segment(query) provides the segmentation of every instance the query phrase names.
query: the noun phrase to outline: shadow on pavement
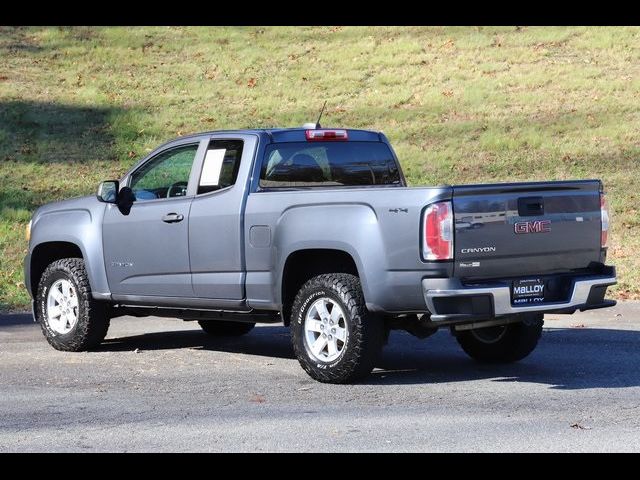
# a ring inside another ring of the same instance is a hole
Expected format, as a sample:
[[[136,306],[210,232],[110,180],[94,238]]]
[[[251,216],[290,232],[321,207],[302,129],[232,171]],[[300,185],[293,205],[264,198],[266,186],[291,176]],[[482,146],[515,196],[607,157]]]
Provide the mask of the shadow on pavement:
[[[295,358],[290,342],[289,329],[281,326],[275,327],[260,327],[253,330],[248,334],[240,337],[213,337],[200,330],[161,332],[107,339],[98,347],[95,351],[131,351],[136,349],[152,351],[156,350],[194,348],[206,350],[226,352],[291,359]]]
[[[636,347],[640,341],[640,332],[634,330],[553,328],[545,331],[537,348],[530,356],[517,363],[500,365],[480,364],[467,357],[451,336],[446,332],[440,332],[420,345],[412,338],[400,333],[389,345],[378,364],[379,369],[363,382],[370,384],[403,384],[460,382],[473,380],[490,379],[497,382],[524,382],[546,384],[555,389],[621,388],[640,386],[640,350]]]
[[[448,332],[442,331],[425,340],[416,339],[403,332],[393,332],[373,373],[361,382],[365,384],[411,384],[457,382],[488,379],[499,382],[528,382],[546,384],[555,389],[619,388],[640,386],[640,348],[640,331],[604,329],[571,329],[554,328],[546,329],[538,347],[528,358],[516,364],[498,365],[485,365],[476,363],[465,355]],[[154,350],[192,348],[233,353],[294,359],[287,328],[280,326],[258,327],[247,335],[235,338],[213,338],[198,330],[150,333],[106,340],[97,350],[108,351]]]
[[[4,326],[23,325],[35,324],[32,315],[29,313],[17,313],[13,314],[0,314],[0,327]]]

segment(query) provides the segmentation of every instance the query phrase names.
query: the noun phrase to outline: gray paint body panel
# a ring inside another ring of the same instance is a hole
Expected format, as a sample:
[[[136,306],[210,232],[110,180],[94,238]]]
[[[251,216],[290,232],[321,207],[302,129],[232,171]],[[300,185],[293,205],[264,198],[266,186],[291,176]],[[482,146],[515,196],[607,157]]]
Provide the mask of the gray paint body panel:
[[[190,198],[172,199],[134,203],[128,216],[123,215],[115,205],[107,205],[103,225],[104,257],[111,293],[121,295],[150,295],[184,297],[194,297],[189,264],[188,234]],[[170,213],[184,215],[184,220],[177,223],[166,223],[162,221],[163,216]]]
[[[374,310],[399,311],[425,311],[425,305],[420,283],[423,276],[446,275],[446,266],[433,262],[423,262],[420,258],[420,230],[422,209],[429,203],[446,198],[450,195],[450,188],[367,187],[348,189],[341,188],[306,191],[278,191],[256,192],[249,195],[245,212],[245,227],[248,239],[251,227],[255,225],[268,225],[272,234],[271,248],[254,247],[249,242],[245,245],[247,268],[247,303],[258,308],[280,308],[282,275],[287,257],[296,251],[310,249],[334,249],[346,252],[353,258],[359,273],[368,307]]]
[[[32,217],[31,238],[29,244],[27,259],[25,259],[25,272],[30,272],[31,265],[30,260],[34,251],[39,245],[50,242],[66,242],[74,244],[80,248],[84,258],[92,289],[98,296],[105,296],[110,294],[103,257],[102,230],[102,223],[106,204],[99,202],[95,196],[87,196],[52,203],[39,207]],[[25,284],[30,288],[30,278],[26,278]],[[34,292],[29,291],[32,297]]]
[[[242,157],[235,184],[227,188],[210,193],[194,197],[191,206],[189,226],[189,249],[194,297],[206,298],[233,299],[245,299],[244,277],[245,278],[243,212],[253,160],[258,142],[258,135],[222,134],[211,136],[210,140],[223,139],[239,139],[244,141]],[[201,164],[195,169],[201,171]]]
[[[553,182],[454,187],[455,241],[455,275],[469,279],[552,274],[587,269],[594,263],[599,262],[601,253],[600,234],[601,228],[600,193],[601,185],[598,180],[574,182]],[[545,220],[544,232],[516,233],[516,224],[533,223]],[[527,203],[541,207],[541,212],[526,214]]]

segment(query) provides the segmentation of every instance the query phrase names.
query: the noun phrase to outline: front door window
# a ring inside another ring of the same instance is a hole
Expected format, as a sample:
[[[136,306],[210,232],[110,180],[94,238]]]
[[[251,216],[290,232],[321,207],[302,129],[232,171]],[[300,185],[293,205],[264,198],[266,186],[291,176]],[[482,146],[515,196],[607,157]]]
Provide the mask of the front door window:
[[[174,148],[160,154],[145,164],[131,175],[130,185],[135,195],[137,201],[144,201],[185,196],[187,192],[188,180],[199,144],[193,144]]]

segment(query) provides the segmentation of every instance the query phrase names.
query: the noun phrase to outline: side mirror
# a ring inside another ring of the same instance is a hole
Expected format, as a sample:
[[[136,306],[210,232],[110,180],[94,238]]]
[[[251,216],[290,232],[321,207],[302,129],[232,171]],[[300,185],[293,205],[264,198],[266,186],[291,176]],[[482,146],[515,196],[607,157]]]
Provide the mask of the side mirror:
[[[128,215],[130,212],[132,206],[136,199],[135,195],[133,191],[130,187],[125,186],[121,188],[118,194],[116,203],[120,211],[124,215]]]
[[[115,180],[107,180],[109,181],[104,181],[99,184],[96,196],[100,202],[111,203],[115,204],[117,200],[119,188],[119,181]]]

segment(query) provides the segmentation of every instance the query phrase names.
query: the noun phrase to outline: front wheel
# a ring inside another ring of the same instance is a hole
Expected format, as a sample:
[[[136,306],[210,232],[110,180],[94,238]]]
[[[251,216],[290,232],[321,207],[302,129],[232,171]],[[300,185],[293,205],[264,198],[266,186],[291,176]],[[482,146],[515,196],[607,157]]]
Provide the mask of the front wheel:
[[[500,326],[488,327],[462,331],[457,334],[457,341],[468,355],[478,361],[488,363],[508,363],[518,361],[528,356],[536,347],[542,332],[543,324],[543,314],[538,314],[524,316],[523,321]]]
[[[384,327],[382,319],[368,312],[358,277],[348,274],[324,274],[315,277],[305,283],[299,291],[293,303],[290,326],[294,351],[302,368],[313,378],[324,383],[348,383],[363,377],[370,373],[378,357],[384,341]]]
[[[95,301],[92,297],[90,286],[83,259],[77,258],[65,258],[53,262],[45,269],[38,286],[36,297],[36,317],[47,340],[55,349],[65,351],[83,351],[96,346],[105,338],[110,323],[105,303]]]

